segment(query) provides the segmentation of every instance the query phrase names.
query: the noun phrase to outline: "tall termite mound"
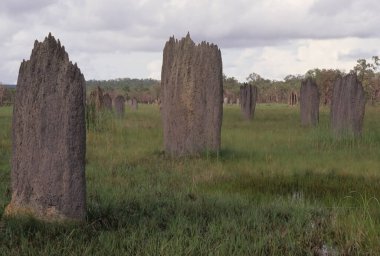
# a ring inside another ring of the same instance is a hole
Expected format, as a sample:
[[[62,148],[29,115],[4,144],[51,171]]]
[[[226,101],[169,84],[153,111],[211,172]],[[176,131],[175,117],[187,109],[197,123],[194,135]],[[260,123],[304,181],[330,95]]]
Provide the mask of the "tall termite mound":
[[[301,121],[301,125],[306,126],[316,126],[319,121],[319,110],[320,96],[317,84],[311,78],[307,78],[307,79],[302,81],[300,91],[300,109]]]
[[[12,190],[12,199],[5,211],[5,215],[30,215],[40,219],[49,220],[84,220],[86,213],[85,153],[86,139],[85,114],[85,79],[77,65],[72,64],[63,46],[50,34],[42,43],[36,41],[30,59],[21,63],[16,90],[13,116],[12,131],[13,147],[11,176]]]
[[[203,42],[197,45],[192,40],[189,34],[184,38],[177,40],[171,37],[165,46],[163,53],[163,61],[161,77],[161,108],[163,124],[164,140],[165,151],[171,156],[193,155],[208,151],[219,151],[221,143],[221,129],[223,110],[223,78],[221,53],[219,49],[216,45]]]
[[[337,80],[334,84],[333,91],[333,95],[331,109],[331,127],[334,135],[339,136],[343,136],[347,135],[352,136],[357,136],[361,135],[365,110],[365,104],[366,102],[364,90],[361,83],[358,80],[356,74],[349,74],[345,76],[337,79]]]

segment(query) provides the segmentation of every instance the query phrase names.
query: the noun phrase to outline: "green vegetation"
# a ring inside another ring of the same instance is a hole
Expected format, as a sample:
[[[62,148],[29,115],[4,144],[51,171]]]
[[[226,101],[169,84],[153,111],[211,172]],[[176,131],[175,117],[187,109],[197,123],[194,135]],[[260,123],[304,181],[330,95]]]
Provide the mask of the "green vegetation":
[[[328,127],[328,109],[322,109],[320,126],[315,129],[299,126],[299,110],[285,105],[271,105],[261,104],[256,109],[255,120],[251,122],[244,121],[237,106],[225,106],[222,134],[222,150],[219,155],[206,154],[201,157],[174,159],[167,158],[162,151],[162,132],[158,106],[152,105],[140,105],[138,112],[127,111],[125,119],[118,119],[109,114],[101,116],[104,124],[89,130],[87,140],[87,179],[88,215],[86,223],[79,225],[48,224],[26,219],[3,219],[0,223],[0,254],[7,255],[243,255],[320,255],[324,252],[349,255],[377,255],[380,250],[380,163],[380,108],[367,107],[363,137],[356,140],[350,139],[334,140],[330,135]],[[0,215],[9,201],[11,141],[10,137],[11,108],[0,108]]]
[[[102,80],[92,80],[86,81],[86,85],[90,88],[93,88],[100,85],[106,89],[119,88],[123,90],[128,91],[132,89],[141,90],[148,89],[159,82],[158,80],[150,79],[143,79],[123,78],[118,78],[120,79]]]

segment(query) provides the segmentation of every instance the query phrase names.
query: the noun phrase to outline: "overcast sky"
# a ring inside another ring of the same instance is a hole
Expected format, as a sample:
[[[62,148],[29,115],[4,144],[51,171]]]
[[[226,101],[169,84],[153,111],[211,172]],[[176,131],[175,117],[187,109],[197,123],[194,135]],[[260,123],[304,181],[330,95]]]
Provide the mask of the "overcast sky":
[[[349,71],[355,64],[357,58],[369,58],[375,55],[380,55],[380,0],[374,0],[0,0],[0,83],[16,83],[20,64],[23,59],[29,59],[35,38],[40,41],[50,32],[59,39],[68,52],[71,60],[78,63],[86,79],[108,79],[124,77],[160,79],[162,52],[165,42],[173,35],[177,38],[183,37],[189,31],[194,41],[198,43],[204,40],[216,44],[221,48],[225,74],[244,82],[249,73],[255,72],[266,78],[282,80],[287,74],[303,74],[308,70],[314,68],[337,68]]]

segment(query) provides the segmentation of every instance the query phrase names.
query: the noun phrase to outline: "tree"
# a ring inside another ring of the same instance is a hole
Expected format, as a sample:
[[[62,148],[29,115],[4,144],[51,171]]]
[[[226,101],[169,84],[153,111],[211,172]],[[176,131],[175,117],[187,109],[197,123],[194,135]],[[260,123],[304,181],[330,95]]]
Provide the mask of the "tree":
[[[259,74],[252,72],[254,73],[249,74],[247,78],[245,79],[249,82],[257,82],[261,80],[263,80],[263,79]]]
[[[375,73],[380,65],[380,60],[378,56],[373,56],[372,59],[372,63],[366,61],[368,60],[364,59],[358,59],[356,65],[351,72],[356,74],[358,78],[361,82],[366,93],[367,98],[370,99],[372,104],[374,104],[378,95],[380,88],[379,76]]]
[[[372,57],[373,63],[368,63],[366,59],[358,59],[357,62],[356,66],[353,68],[352,72],[356,73],[357,77],[358,75],[359,80],[363,82],[365,79],[374,74],[380,64],[379,61],[380,61],[378,56],[374,56]]]

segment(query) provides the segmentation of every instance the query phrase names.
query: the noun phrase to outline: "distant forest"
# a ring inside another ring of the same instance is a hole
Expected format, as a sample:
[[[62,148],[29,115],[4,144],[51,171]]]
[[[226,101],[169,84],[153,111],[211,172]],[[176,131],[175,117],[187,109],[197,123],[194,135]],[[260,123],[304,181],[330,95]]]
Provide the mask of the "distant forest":
[[[160,81],[152,79],[141,79],[121,78],[116,79],[108,80],[90,80],[85,82],[88,88],[88,94],[99,85],[105,92],[108,92],[112,96],[119,94],[123,95],[126,99],[137,98],[138,102],[145,103],[153,103],[159,100],[160,85]]]
[[[152,79],[141,79],[119,78],[121,79],[105,80],[91,80],[87,81],[88,93],[92,91],[96,86],[100,86],[106,92],[112,95],[120,94],[124,96],[128,99],[135,98],[140,102],[145,103],[153,103],[159,101],[160,93],[160,81]],[[251,73],[247,79],[247,82],[256,85],[259,89],[259,95],[258,102],[272,102],[283,103],[287,102],[288,94],[293,91],[297,91],[304,76],[287,76],[284,81],[274,81],[262,78],[259,74]],[[224,97],[227,98],[229,103],[236,103],[236,101],[239,97],[240,87],[243,83],[240,83],[235,77],[228,77],[224,75],[223,79],[224,89]]]

